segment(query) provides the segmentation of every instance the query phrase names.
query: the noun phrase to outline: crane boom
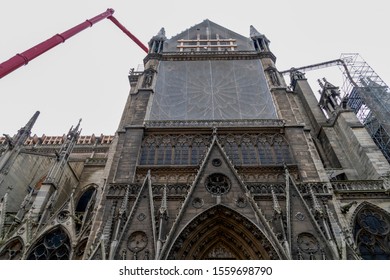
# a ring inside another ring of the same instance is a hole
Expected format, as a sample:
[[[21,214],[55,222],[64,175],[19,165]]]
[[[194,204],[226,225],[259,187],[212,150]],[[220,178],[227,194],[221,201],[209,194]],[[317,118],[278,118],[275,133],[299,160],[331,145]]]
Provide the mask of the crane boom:
[[[108,19],[110,20],[119,28],[127,35],[142,49],[147,53],[148,53],[148,48],[136,37],[125,28],[115,17],[111,16],[109,16]]]
[[[315,70],[319,69],[333,66],[338,65],[343,63],[339,60],[341,59],[335,59],[337,60],[332,60],[315,64],[313,64],[296,68],[295,67],[291,69],[282,71],[279,73],[283,75],[289,74],[292,71],[299,70],[297,71],[302,71]]]
[[[124,32],[139,46],[147,53],[149,49],[144,45],[132,34],[112,16],[114,12],[114,10],[110,8],[104,12],[82,23],[75,26],[60,34],[57,34],[47,40],[42,42],[27,50],[12,57],[8,60],[0,64],[0,79],[10,73],[22,66],[27,64],[33,59],[51,49],[87,28],[92,26],[96,23],[102,20],[107,18],[114,22],[120,29]]]
[[[332,60],[315,64],[305,66],[296,68],[292,68],[288,70],[281,71],[280,74],[284,75],[289,74],[294,71],[298,70],[298,71],[302,70],[303,71],[316,70],[337,65],[341,65],[344,69],[347,77],[350,82],[356,87],[358,87],[358,86],[352,77],[344,60],[340,59],[334,59],[336,60]]]

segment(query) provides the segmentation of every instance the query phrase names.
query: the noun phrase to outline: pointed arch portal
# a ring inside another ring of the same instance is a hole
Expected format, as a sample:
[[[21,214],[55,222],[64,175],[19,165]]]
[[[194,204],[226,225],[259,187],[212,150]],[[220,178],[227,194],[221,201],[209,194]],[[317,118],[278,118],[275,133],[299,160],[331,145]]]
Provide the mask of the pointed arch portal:
[[[209,259],[241,259],[245,260],[256,259],[279,259],[277,252],[269,241],[256,225],[246,218],[237,212],[225,206],[217,205],[207,210],[196,217],[185,227],[176,239],[168,255],[168,259],[196,259],[200,260]]]

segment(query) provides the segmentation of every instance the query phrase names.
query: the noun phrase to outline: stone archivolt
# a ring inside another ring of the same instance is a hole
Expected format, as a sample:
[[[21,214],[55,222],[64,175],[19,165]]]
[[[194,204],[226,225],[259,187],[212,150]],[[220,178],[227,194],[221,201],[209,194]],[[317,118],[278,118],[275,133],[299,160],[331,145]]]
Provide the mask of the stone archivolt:
[[[237,212],[224,206],[218,205],[204,212],[191,221],[189,225],[183,229],[172,247],[168,255],[168,259],[206,259],[210,258],[217,259],[279,259],[275,250],[260,229],[246,218]],[[221,251],[223,247],[223,254],[216,254],[217,251]]]

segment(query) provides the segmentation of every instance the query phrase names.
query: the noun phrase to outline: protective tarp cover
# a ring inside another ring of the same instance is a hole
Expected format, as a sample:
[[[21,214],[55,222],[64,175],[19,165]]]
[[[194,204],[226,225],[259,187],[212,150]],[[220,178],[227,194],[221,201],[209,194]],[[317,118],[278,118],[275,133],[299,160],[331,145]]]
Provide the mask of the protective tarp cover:
[[[156,85],[149,117],[150,120],[215,120],[238,119],[273,119],[277,118],[275,107],[267,85],[263,69],[260,60],[214,60],[192,61],[161,61],[159,65]]]

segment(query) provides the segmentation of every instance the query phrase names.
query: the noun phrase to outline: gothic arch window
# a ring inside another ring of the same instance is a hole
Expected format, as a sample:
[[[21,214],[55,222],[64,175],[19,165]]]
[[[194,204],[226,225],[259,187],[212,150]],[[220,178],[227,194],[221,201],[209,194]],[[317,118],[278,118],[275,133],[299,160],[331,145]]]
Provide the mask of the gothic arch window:
[[[76,208],[76,212],[84,212],[86,211],[88,207],[90,202],[94,195],[96,190],[94,187],[89,187],[80,197],[77,204]]]
[[[278,134],[276,135],[275,135],[272,142],[273,142],[275,158],[276,163],[278,164],[282,163],[289,164],[293,163],[292,154],[289,146],[286,140],[282,135]]]
[[[233,142],[228,142],[225,147],[225,150],[229,156],[229,157],[233,163],[233,164],[237,165],[241,165],[241,159],[239,153],[239,147],[237,143]]]
[[[149,135],[144,138],[142,145],[140,160],[140,165],[198,165],[202,159],[206,152],[210,141],[209,136],[201,135],[186,135]]]
[[[30,252],[27,257],[28,260],[69,260],[70,256],[71,249],[70,240],[66,232],[62,228],[58,227],[57,228],[44,235],[36,244]]]
[[[173,148],[175,149],[174,156],[174,164],[177,165],[186,165],[188,164],[189,152],[189,146],[187,142],[183,143],[177,143],[175,147]]]
[[[357,213],[355,218],[354,233],[355,242],[362,258],[365,259],[390,260],[390,219],[387,213],[380,209],[369,205],[365,205]]]
[[[24,248],[22,241],[18,238],[16,238],[14,239],[8,243],[0,253],[0,260],[18,260],[21,258],[23,250],[23,246]]]
[[[236,139],[235,135],[231,134],[229,134],[225,136],[220,136],[221,141],[223,144],[225,151],[234,165],[241,165],[241,160],[240,156],[239,145],[240,141]]]
[[[218,136],[221,144],[229,157],[235,165],[274,165],[291,164],[294,162],[290,148],[287,141],[282,134],[266,134],[261,133],[257,134],[234,134],[220,135]]]
[[[77,203],[75,211],[75,214],[77,218],[76,221],[76,233],[78,233],[82,227],[82,226],[86,220],[90,219],[91,213],[92,212],[95,201],[96,194],[96,190],[95,186],[92,186],[86,189],[80,197]]]
[[[273,150],[271,144],[267,141],[259,141],[257,145],[258,153],[261,166],[262,165],[269,165],[274,163],[274,157]]]
[[[140,164],[147,165],[154,165],[155,155],[156,149],[156,145],[153,143],[152,143],[148,145],[143,145],[142,148]]]
[[[166,135],[162,137],[158,137],[159,140],[156,147],[155,158],[156,156],[155,163],[157,165],[169,165],[171,164],[172,156],[172,138],[170,135]]]
[[[245,164],[251,165],[258,164],[258,161],[256,149],[255,145],[253,143],[250,135],[244,135],[242,138],[241,145],[240,145],[242,157],[242,163]]]
[[[204,140],[206,140],[201,136],[197,136],[192,140],[191,147],[191,165],[195,165],[199,164],[202,159],[203,155],[205,154],[207,150],[207,146]]]
[[[276,165],[289,164],[293,163],[293,157],[288,143],[282,134],[262,134],[246,133],[244,134],[232,134],[218,135],[218,138],[225,151],[234,165]],[[140,159],[140,165],[198,165],[202,160],[207,151],[211,141],[211,135],[196,134],[166,135],[156,135],[152,134],[145,137],[143,141]]]

